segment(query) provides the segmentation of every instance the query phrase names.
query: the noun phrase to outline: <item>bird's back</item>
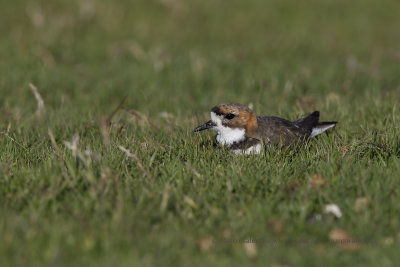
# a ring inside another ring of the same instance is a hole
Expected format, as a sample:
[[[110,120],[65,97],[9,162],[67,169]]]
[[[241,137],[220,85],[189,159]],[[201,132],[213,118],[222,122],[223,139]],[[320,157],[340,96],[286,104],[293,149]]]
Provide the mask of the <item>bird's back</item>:
[[[258,139],[262,139],[264,143],[276,145],[281,144],[287,146],[297,142],[302,141],[310,136],[311,132],[311,128],[301,127],[295,123],[291,121],[277,117],[271,116],[258,116],[257,118],[258,128],[256,134]]]
[[[257,118],[258,128],[253,137],[261,140],[267,144],[279,145],[280,144],[286,146],[304,141],[308,139],[316,136],[335,126],[337,122],[336,121],[328,122],[319,122],[319,117],[320,113],[317,111],[314,112],[304,117],[294,121],[290,121],[282,118],[271,116],[258,116]]]

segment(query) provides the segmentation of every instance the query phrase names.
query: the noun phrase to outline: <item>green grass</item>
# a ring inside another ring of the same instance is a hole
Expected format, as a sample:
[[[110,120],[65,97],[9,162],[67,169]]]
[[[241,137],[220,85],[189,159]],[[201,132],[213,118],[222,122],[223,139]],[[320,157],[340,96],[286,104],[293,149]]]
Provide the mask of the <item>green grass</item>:
[[[400,240],[400,128],[400,45],[400,5],[397,0],[310,1],[279,0],[227,1],[172,0],[168,1],[22,1],[2,1],[0,34],[0,264],[6,266],[176,266],[241,266],[248,264],[258,266],[328,266],[347,265],[394,266],[399,262],[398,247]],[[252,105],[258,115],[276,115],[292,119],[317,109],[321,111],[321,120],[336,120],[340,122],[335,129],[313,141],[308,147],[294,151],[268,151],[265,155],[235,156],[222,149],[212,149],[213,133],[192,134],[192,129],[208,119],[210,108],[216,104],[231,101]],[[337,227],[353,238],[365,242],[354,252],[331,243],[329,236]],[[109,116],[126,95],[126,101],[112,118],[108,146],[102,136],[101,121]],[[280,241],[276,247],[259,241],[254,252],[249,245],[222,241],[247,238]],[[333,203],[340,207],[343,215],[339,220],[325,215],[318,221],[315,216],[322,213],[324,206]],[[35,85],[44,99],[45,115],[36,114],[37,103],[29,87],[30,82]],[[313,174],[321,174],[328,184],[320,187],[309,186]],[[78,156],[66,147],[75,134],[79,135]],[[136,155],[143,168],[132,158],[128,158],[118,147],[123,146]],[[369,204],[356,212],[355,202],[365,197]],[[301,245],[282,243],[301,239],[309,242]]]

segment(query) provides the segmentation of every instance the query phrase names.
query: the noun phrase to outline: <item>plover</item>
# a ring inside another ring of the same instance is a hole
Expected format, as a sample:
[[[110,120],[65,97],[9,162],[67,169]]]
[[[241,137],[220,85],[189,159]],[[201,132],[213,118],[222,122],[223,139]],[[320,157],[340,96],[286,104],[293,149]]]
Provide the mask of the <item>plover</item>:
[[[242,153],[246,154],[255,153],[260,153],[263,147],[274,146],[280,146],[287,147],[294,144],[303,143],[333,127],[338,123],[336,121],[326,122],[319,122],[319,111],[315,111],[306,117],[291,121],[282,118],[271,116],[256,116],[254,112],[247,106],[235,103],[220,104],[212,108],[211,113],[211,120],[210,120],[194,129],[194,132],[210,129],[217,131],[215,138],[215,142],[221,145],[226,146],[235,153]]]

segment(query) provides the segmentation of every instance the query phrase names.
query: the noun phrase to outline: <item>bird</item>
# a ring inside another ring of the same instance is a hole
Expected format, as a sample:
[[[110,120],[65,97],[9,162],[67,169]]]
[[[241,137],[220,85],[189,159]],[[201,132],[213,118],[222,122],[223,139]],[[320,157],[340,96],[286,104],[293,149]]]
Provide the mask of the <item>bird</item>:
[[[219,145],[225,146],[236,154],[249,154],[253,153],[258,154],[264,149],[272,146],[281,147],[290,147],[296,144],[302,144],[313,138],[334,127],[338,123],[337,121],[319,122],[320,111],[315,111],[308,115],[299,119],[293,121],[273,116],[258,116],[248,107],[244,105],[236,103],[225,103],[214,106],[211,110],[211,119],[203,124],[195,128],[193,132],[198,132],[209,129],[217,131],[214,142]]]

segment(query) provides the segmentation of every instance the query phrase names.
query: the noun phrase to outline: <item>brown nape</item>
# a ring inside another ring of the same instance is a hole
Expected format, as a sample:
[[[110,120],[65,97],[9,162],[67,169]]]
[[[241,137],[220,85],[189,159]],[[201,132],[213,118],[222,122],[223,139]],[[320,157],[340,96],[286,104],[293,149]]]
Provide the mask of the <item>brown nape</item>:
[[[248,113],[248,118],[246,126],[246,135],[248,136],[252,136],[252,134],[256,131],[258,127],[256,115],[255,116],[254,112],[250,112],[252,113]]]

